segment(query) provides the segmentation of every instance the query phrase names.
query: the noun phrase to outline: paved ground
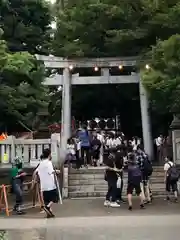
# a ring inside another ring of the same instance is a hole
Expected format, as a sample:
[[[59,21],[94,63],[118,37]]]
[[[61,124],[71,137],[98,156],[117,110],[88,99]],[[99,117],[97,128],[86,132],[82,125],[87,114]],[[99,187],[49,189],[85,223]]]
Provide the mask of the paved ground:
[[[64,200],[63,205],[57,204],[59,205],[55,205],[53,209],[56,216],[57,217],[63,218],[72,217],[89,217],[112,216],[120,216],[125,215],[123,216],[142,215],[140,216],[148,215],[152,215],[156,214],[160,215],[179,214],[180,216],[180,203],[176,203],[164,201],[164,199],[155,199],[151,205],[146,206],[146,209],[141,210],[139,207],[139,203],[138,199],[135,199],[134,202],[133,210],[134,211],[130,212],[126,209],[128,208],[127,204],[122,204],[120,208],[117,209],[104,207],[103,204],[104,199],[77,199],[79,200],[74,199],[75,200],[71,199],[67,200]],[[27,211],[27,215],[24,216],[24,218],[42,218],[45,216],[44,215],[40,213],[39,208],[28,210]],[[15,218],[21,218],[13,215],[10,217]]]
[[[21,230],[10,230],[6,232],[7,236],[3,239],[14,240],[81,240],[111,240],[153,240],[170,240],[173,236],[173,240],[179,240],[180,230],[179,232],[180,222],[180,216],[174,215],[162,216],[164,215],[154,216],[122,216],[77,218],[65,218],[49,220],[45,220],[39,221],[31,219],[21,220],[15,222],[15,220],[10,220],[8,225],[16,225]],[[24,227],[29,228],[25,230]]]
[[[155,200],[153,204],[149,206],[144,210],[140,210],[136,199],[133,212],[129,212],[125,203],[118,209],[107,208],[103,207],[103,199],[93,199],[91,200],[68,200],[64,201],[63,205],[57,205],[54,209],[57,217],[54,219],[44,219],[42,214],[41,214],[36,210],[30,210],[24,218],[20,217],[0,218],[0,228],[9,230],[2,232],[2,238],[0,232],[0,239],[13,240],[85,240],[120,240],[168,240],[173,237],[173,240],[180,240],[180,204],[170,203],[160,200]]]

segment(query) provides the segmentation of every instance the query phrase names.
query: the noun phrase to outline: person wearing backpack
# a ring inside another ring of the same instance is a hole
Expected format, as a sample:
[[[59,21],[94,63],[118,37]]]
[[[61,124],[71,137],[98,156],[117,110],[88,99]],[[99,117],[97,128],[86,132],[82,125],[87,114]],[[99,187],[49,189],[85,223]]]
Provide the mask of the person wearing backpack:
[[[137,148],[136,157],[137,160],[141,170],[142,174],[142,180],[141,187],[143,198],[146,199],[145,203],[149,203],[153,200],[152,199],[150,188],[150,184],[149,180],[152,174],[153,170],[152,163],[148,157],[148,156],[143,150],[142,146],[138,146]]]
[[[143,209],[144,207],[144,199],[141,193],[141,187],[142,177],[142,173],[139,165],[136,159],[136,158],[135,154],[132,153],[128,155],[128,180],[127,193],[129,208],[129,210],[132,210],[132,195],[134,190],[136,191],[136,195],[139,196],[140,200],[140,208]]]
[[[178,192],[177,183],[179,179],[180,175],[180,174],[178,170],[175,165],[171,159],[172,158],[166,158],[166,163],[164,165],[165,176],[164,177],[164,181],[166,185],[166,194],[167,192],[166,200],[170,201],[170,196],[171,188],[174,194],[175,202],[179,201],[178,200]]]

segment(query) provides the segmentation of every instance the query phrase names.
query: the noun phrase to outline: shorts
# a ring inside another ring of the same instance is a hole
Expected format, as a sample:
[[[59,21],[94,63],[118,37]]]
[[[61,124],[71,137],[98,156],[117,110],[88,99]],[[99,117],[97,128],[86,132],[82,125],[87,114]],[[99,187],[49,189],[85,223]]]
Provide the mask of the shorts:
[[[171,188],[173,192],[174,192],[178,190],[177,185],[177,181],[171,181],[167,179],[166,182],[166,191],[169,192],[171,191]]]
[[[128,183],[127,190],[127,194],[133,194],[134,189],[135,191],[137,196],[139,196],[141,193],[141,189],[140,182],[135,184],[133,183]]]
[[[100,156],[100,151],[92,151],[92,155],[93,159],[98,160],[99,160]]]
[[[45,205],[47,205],[51,202],[56,203],[58,203],[59,199],[59,198],[58,194],[57,189],[52,189],[54,190],[47,191],[43,191],[43,198]]]

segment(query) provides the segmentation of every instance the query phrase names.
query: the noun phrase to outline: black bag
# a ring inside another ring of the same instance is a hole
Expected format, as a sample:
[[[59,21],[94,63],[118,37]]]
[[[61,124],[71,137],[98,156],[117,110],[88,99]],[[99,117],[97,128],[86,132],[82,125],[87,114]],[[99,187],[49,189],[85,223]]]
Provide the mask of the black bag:
[[[168,177],[170,181],[175,182],[177,182],[180,176],[180,174],[177,168],[175,167],[177,166],[172,165],[172,167],[170,163],[168,163],[170,167],[167,172],[167,177]]]
[[[151,176],[153,172],[153,168],[152,163],[148,158],[149,157],[145,157],[144,159],[143,170],[146,175]]]

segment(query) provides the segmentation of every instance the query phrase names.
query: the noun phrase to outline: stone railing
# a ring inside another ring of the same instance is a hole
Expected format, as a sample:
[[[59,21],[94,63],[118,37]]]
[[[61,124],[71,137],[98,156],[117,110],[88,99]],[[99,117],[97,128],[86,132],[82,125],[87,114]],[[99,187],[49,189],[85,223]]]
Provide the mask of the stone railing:
[[[12,159],[16,156],[22,157],[24,162],[24,163],[28,163],[32,160],[36,160],[40,158],[40,156],[42,153],[43,149],[47,148],[51,148],[52,141],[50,140],[52,139],[37,139],[33,140],[29,139],[16,139],[12,137],[13,138],[8,138],[7,140],[0,142],[0,163],[5,164],[11,163]]]

